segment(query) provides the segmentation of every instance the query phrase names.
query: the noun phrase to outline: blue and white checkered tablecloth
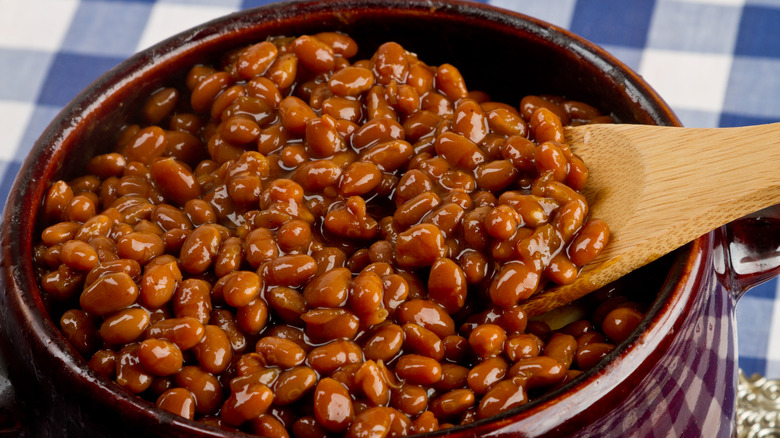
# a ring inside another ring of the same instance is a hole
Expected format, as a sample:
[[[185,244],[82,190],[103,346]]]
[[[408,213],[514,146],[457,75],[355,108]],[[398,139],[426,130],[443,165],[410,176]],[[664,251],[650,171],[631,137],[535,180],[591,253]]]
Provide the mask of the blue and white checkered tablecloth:
[[[697,127],[736,126],[780,121],[780,0],[489,0],[494,5],[525,13],[568,29],[600,45],[640,73],[668,101],[686,126]],[[0,0],[0,199],[5,199],[14,177],[38,135],[64,105],[90,82],[135,52],[189,27],[237,10],[270,3],[262,0]],[[772,378],[780,378],[780,296],[776,279],[752,290],[739,302],[738,313],[740,367],[749,375],[756,372]]]

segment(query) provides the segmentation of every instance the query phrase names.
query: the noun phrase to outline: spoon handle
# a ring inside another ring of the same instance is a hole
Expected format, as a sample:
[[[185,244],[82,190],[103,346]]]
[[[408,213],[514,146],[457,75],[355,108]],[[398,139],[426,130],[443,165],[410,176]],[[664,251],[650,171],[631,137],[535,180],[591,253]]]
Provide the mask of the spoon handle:
[[[659,255],[664,254],[719,226],[752,212],[780,202],[780,123],[776,124],[734,128],[706,129],[644,126],[636,125],[616,125],[609,135],[616,141],[596,140],[596,130],[585,131],[582,147],[575,145],[574,149],[589,164],[593,177],[593,191],[609,187],[609,181],[599,181],[599,164],[588,161],[591,154],[587,148],[613,148],[617,157],[624,156],[625,175],[604,173],[625,181],[625,185],[632,193],[622,193],[608,201],[609,193],[602,193],[591,211],[594,218],[611,203],[612,217],[604,218],[621,236],[615,236],[605,257],[622,252],[649,239],[657,242]]]
[[[566,129],[567,142],[589,167],[590,177],[583,193],[591,205],[590,216],[603,219],[609,224],[611,232],[610,242],[596,260],[584,268],[574,285],[561,287],[533,298],[524,306],[529,313],[537,314],[569,302],[634,270],[718,227],[745,215],[780,202],[780,123],[747,127],[706,129],[633,125],[589,125]]]

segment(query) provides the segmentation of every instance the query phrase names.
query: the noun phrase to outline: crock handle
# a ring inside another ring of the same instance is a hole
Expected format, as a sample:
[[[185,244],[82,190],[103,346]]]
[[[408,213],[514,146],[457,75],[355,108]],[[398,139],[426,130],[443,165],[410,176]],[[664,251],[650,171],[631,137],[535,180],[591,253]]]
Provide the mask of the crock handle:
[[[723,272],[728,287],[734,294],[737,299],[751,288],[767,281],[780,274],[780,205],[776,205],[739,219],[722,228],[723,236],[723,252],[726,256],[724,262],[730,264]]]

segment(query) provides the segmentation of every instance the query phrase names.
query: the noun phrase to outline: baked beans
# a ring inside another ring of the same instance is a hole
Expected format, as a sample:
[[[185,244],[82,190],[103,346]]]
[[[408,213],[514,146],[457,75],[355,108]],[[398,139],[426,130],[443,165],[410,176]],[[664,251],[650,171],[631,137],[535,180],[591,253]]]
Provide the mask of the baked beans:
[[[90,159],[84,177],[52,183],[42,204],[44,222],[35,252],[41,287],[64,310],[59,323],[65,337],[96,371],[166,411],[223,428],[271,436],[394,436],[430,432],[500,414],[555,388],[572,375],[591,368],[637,329],[645,308],[627,300],[603,296],[594,318],[575,321],[561,328],[527,318],[519,304],[550,286],[573,282],[582,266],[596,258],[609,239],[608,224],[588,216],[588,204],[579,192],[587,182],[587,166],[563,142],[563,125],[607,120],[592,105],[551,96],[527,96],[516,106],[494,101],[486,93],[470,90],[456,65],[430,66],[395,42],[382,43],[370,58],[354,60],[358,44],[346,34],[328,32],[297,37],[275,37],[228,53],[219,67],[194,65],[182,84],[168,84],[150,95],[134,120],[118,136],[115,150]]]

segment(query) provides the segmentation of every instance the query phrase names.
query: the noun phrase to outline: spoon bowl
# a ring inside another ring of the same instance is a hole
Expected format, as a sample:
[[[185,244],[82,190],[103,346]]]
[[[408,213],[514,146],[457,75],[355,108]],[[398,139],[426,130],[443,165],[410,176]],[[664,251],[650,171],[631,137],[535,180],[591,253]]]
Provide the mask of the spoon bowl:
[[[583,194],[590,203],[590,217],[602,219],[610,226],[610,241],[600,255],[583,269],[574,283],[556,288],[531,298],[523,306],[530,315],[537,315],[569,303],[599,288],[713,230],[741,217],[780,202],[780,123],[736,128],[688,128],[638,125],[598,124],[564,128],[566,141],[589,167],[589,179]]]

